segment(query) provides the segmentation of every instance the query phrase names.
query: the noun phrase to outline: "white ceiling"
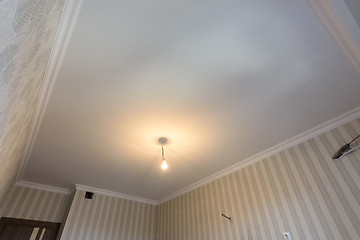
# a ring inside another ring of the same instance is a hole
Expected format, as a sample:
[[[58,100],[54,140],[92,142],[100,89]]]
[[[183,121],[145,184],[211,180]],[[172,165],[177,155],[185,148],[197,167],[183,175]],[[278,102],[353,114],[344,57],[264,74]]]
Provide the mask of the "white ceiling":
[[[23,180],[69,189],[75,183],[156,200],[256,154],[358,106],[360,102],[360,76],[318,19],[306,1],[263,0],[221,1],[197,0],[185,1],[145,0],[123,1],[107,1],[85,0],[52,93],[24,174]],[[164,136],[171,140],[165,149],[169,169],[161,171],[161,152],[157,139]]]

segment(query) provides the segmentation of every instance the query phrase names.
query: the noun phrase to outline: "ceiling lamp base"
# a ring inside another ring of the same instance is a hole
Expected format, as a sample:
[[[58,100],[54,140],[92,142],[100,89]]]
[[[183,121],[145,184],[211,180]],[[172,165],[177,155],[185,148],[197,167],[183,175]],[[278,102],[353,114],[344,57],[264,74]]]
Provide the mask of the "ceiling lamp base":
[[[158,142],[162,145],[166,145],[168,143],[168,139],[165,137],[160,137],[158,140]]]

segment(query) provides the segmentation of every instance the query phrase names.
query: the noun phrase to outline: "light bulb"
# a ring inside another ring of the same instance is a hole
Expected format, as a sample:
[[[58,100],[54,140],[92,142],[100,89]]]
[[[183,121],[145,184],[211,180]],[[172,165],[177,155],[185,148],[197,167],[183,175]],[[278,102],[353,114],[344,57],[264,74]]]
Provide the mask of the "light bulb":
[[[163,170],[167,169],[168,166],[167,165],[166,160],[163,160],[162,165],[162,169],[165,169]]]

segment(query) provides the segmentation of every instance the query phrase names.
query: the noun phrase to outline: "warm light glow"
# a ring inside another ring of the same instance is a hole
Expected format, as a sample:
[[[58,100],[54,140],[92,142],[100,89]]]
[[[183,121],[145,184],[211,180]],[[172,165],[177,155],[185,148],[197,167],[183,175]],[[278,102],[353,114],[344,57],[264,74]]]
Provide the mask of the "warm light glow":
[[[217,129],[222,129],[219,127],[209,127],[215,117],[208,121],[200,121],[203,117],[195,117],[196,114],[185,115],[166,110],[166,114],[162,111],[157,112],[155,108],[152,112],[133,115],[129,113],[111,119],[111,126],[105,124],[106,132],[104,129],[104,133],[109,134],[112,139],[111,143],[108,147],[113,151],[113,156],[126,156],[124,161],[128,161],[128,165],[137,160],[139,165],[146,166],[155,155],[158,157],[154,167],[164,173],[172,168],[179,163],[190,164],[189,159],[203,156],[205,148],[210,156],[216,149],[217,139],[213,136],[218,136]],[[164,136],[170,141],[164,146],[166,160],[172,161],[166,170],[162,170],[161,145],[158,141],[159,138]],[[117,164],[118,158],[115,158],[113,162]],[[115,128],[115,132],[111,127]]]
[[[166,170],[168,166],[165,159],[164,161],[163,159],[162,165],[162,169],[165,170]]]

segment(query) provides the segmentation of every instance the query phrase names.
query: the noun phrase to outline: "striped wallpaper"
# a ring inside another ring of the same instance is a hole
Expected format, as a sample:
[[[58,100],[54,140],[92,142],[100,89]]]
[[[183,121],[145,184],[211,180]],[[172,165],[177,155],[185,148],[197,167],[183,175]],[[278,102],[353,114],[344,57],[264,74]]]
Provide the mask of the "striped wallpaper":
[[[84,197],[86,192],[77,190],[61,237],[62,240],[73,240],[84,239],[88,240],[111,239],[117,239],[121,240],[126,239],[155,240],[155,230],[157,206],[145,203],[108,196],[95,193],[92,200],[86,199]]]
[[[360,152],[355,152],[337,161],[331,159],[332,154],[340,147],[360,133],[360,120],[358,119],[266,159],[253,165],[240,170],[162,204],[158,206],[157,231],[157,240],[169,240],[250,239],[281,239],[281,232],[290,232],[294,240],[304,240],[319,239],[323,240],[360,239]],[[232,217],[233,222],[221,217],[221,212]]]
[[[0,208],[1,217],[7,217],[34,220],[56,222],[61,222],[63,217],[64,211],[69,199],[68,195],[40,190],[29,188],[17,186],[13,186],[8,193],[6,199],[1,204],[1,210]]]
[[[281,239],[281,232],[290,232],[294,240],[319,240],[360,239],[360,152],[355,152],[339,160],[332,160],[331,155],[340,147],[360,133],[360,119],[358,119],[243,169],[235,172],[157,206],[145,203],[98,194],[91,200],[84,199],[85,191],[76,190],[71,203],[72,196],[15,186],[10,190],[0,209],[1,216],[58,222],[63,221],[66,205],[70,205],[61,240],[84,239],[89,240],[98,239],[181,240],[242,239],[246,240],[273,239]],[[232,217],[232,222],[222,217],[221,212]]]

